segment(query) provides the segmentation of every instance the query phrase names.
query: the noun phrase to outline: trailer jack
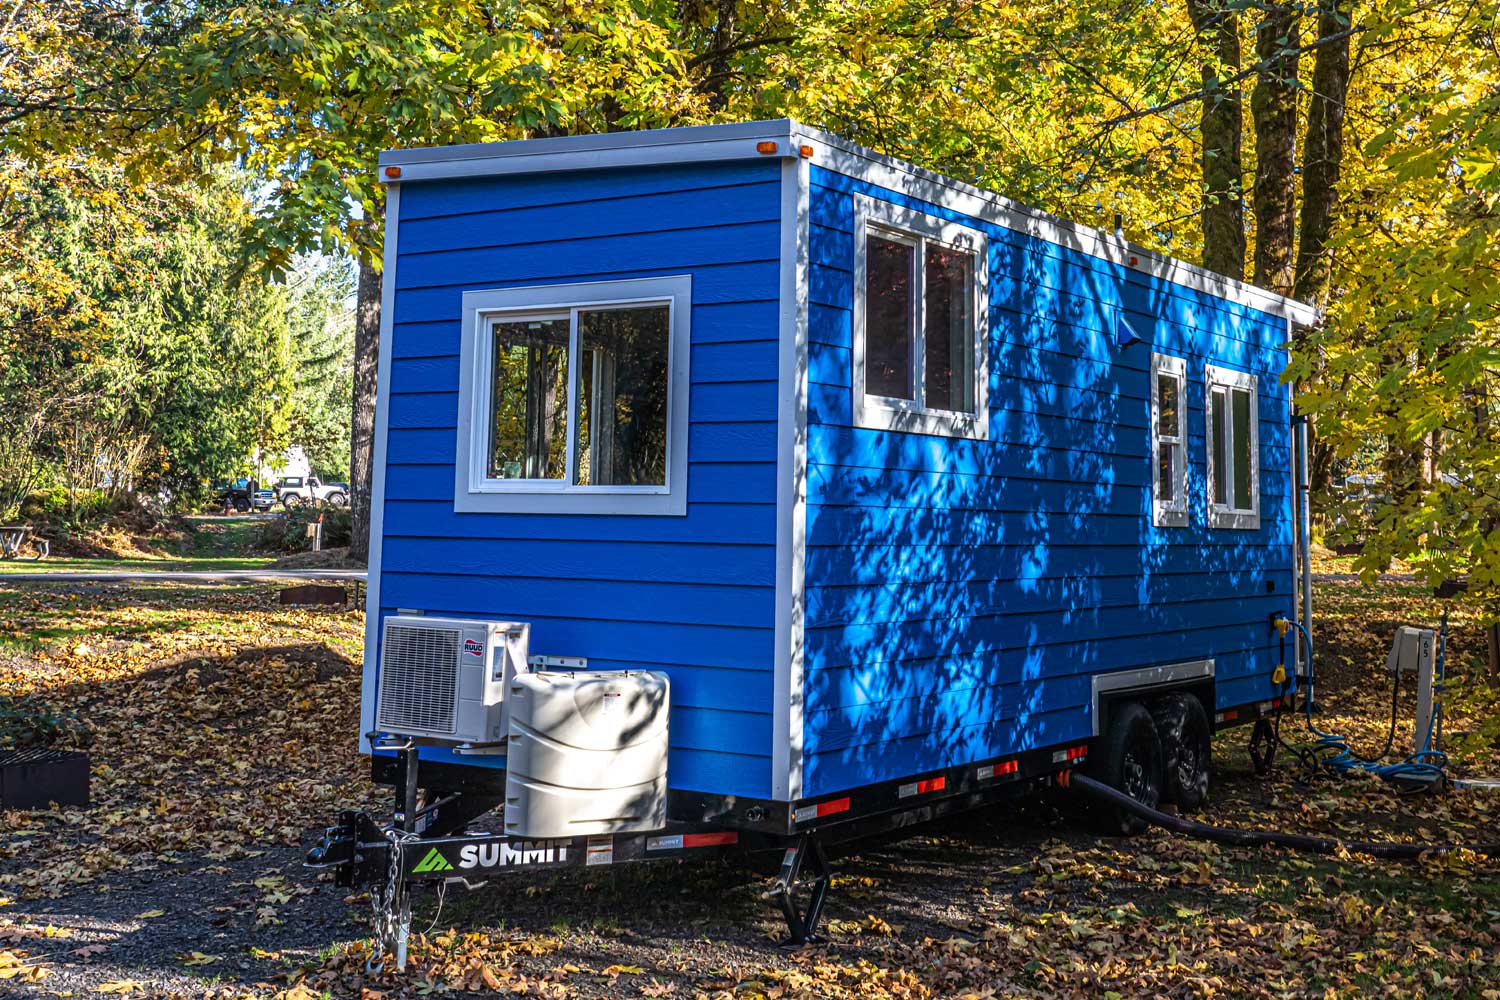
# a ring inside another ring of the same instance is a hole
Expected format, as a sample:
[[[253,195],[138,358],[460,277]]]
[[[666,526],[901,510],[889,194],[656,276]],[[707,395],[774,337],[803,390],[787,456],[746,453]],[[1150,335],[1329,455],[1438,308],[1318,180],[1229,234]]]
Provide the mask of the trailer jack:
[[[774,900],[781,910],[789,930],[788,946],[797,947],[820,940],[816,933],[834,873],[829,865],[821,841],[812,834],[803,833],[795,845],[785,850],[781,867],[774,884],[765,897]],[[814,873],[812,889],[804,910],[799,914],[794,894],[803,864],[810,855]]]

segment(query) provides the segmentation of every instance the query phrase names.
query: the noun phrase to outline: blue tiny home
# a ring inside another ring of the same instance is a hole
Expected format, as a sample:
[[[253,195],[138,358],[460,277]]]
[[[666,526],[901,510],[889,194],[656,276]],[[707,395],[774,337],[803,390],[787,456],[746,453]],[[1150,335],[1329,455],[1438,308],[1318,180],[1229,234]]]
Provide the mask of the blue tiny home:
[[[669,772],[672,817],[791,832],[799,823],[1071,766],[1096,751],[1112,704],[1126,692],[1187,690],[1221,726],[1277,710],[1296,684],[1276,673],[1282,646],[1271,619],[1298,610],[1297,518],[1289,389],[1279,381],[1292,324],[1316,319],[1309,307],[1046,215],[785,119],[778,121],[389,152],[380,161],[388,198],[362,733],[377,735],[381,621],[397,614],[526,623],[530,653],[545,665],[663,672],[671,681]],[[466,754],[437,742],[420,748],[424,768],[504,769],[503,753]]]

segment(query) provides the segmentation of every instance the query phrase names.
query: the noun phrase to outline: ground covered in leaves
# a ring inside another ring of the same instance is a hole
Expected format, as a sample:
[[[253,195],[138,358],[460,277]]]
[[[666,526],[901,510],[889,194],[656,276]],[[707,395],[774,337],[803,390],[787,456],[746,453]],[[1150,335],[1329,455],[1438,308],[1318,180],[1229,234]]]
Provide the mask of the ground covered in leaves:
[[[380,802],[355,751],[361,612],[281,610],[268,588],[94,587],[66,591],[17,585],[0,591],[0,692],[59,745],[88,745],[93,756],[91,809],[0,815],[0,995],[389,998],[469,991],[548,997],[794,998],[1407,996],[1500,998],[1500,864],[1462,853],[1409,865],[1221,847],[1154,832],[1130,841],[1095,837],[1064,803],[1038,802],[973,814],[959,824],[841,858],[825,944],[788,953],[755,874],[730,865],[658,866],[500,878],[480,893],[418,900],[413,965],[406,975],[365,972],[367,900],[303,873],[299,862],[317,827],[343,808]],[[1307,778],[1290,756],[1269,780],[1253,776],[1237,729],[1217,740],[1221,774],[1205,822],[1411,842],[1500,840],[1500,792],[1407,796],[1374,779]],[[1321,726],[1376,750],[1385,742],[1390,701],[1382,663],[1395,625],[1435,622],[1442,604],[1401,578],[1369,583],[1330,574],[1318,587],[1320,663],[1326,665]],[[1500,758],[1479,743],[1477,710],[1470,706],[1449,719],[1457,773],[1500,775]],[[1473,618],[1455,613],[1449,661],[1460,695],[1482,647]],[[1403,697],[1396,746],[1410,748],[1412,704]],[[1301,725],[1287,721],[1283,736],[1305,743]]]

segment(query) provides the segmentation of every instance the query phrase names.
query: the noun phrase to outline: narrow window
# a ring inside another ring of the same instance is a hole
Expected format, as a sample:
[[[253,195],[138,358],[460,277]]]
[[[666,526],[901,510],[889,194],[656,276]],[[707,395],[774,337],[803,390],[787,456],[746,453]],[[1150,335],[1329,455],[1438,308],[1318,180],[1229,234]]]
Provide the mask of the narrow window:
[[[1215,528],[1255,528],[1259,527],[1258,448],[1258,404],[1255,377],[1247,373],[1211,365],[1206,368],[1207,401],[1206,414],[1206,436],[1208,444],[1209,522]]]
[[[934,409],[970,413],[974,411],[973,286],[974,259],[970,254],[930,244],[926,249],[925,314],[925,389],[927,406]]]
[[[493,323],[493,401],[488,476],[495,479],[562,480],[566,464],[569,327],[568,316],[551,318],[505,321]]]
[[[859,195],[856,200],[856,286],[853,387],[855,424],[859,427],[976,438],[987,437],[985,348],[987,337],[987,241],[980,231]]]
[[[1185,526],[1188,522],[1186,495],[1185,381],[1185,362],[1180,358],[1153,354],[1151,364],[1152,391],[1151,404],[1152,465],[1152,499],[1153,523],[1159,526]]]
[[[914,353],[914,266],[916,246],[890,238],[872,235],[867,238],[866,335],[866,394],[894,399],[913,400],[915,396],[912,374]]]
[[[577,457],[574,480],[577,485],[666,485],[669,313],[665,307],[590,311],[580,310],[580,380]]]

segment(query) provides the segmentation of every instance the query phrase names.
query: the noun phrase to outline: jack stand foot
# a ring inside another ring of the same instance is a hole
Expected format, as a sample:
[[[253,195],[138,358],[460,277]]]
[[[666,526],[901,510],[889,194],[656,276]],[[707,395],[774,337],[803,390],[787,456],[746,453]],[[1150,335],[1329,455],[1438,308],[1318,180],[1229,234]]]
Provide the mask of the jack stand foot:
[[[1252,729],[1248,749],[1254,772],[1260,776],[1269,775],[1272,770],[1276,748],[1276,735],[1271,725],[1265,718],[1256,719]]]
[[[795,947],[822,940],[816,933],[834,872],[828,864],[821,842],[811,834],[803,834],[796,845],[787,849],[775,883],[767,896],[775,901],[781,910],[789,931],[786,946]],[[809,855],[812,861],[814,878],[812,890],[804,910],[799,914],[794,895],[802,866]]]

